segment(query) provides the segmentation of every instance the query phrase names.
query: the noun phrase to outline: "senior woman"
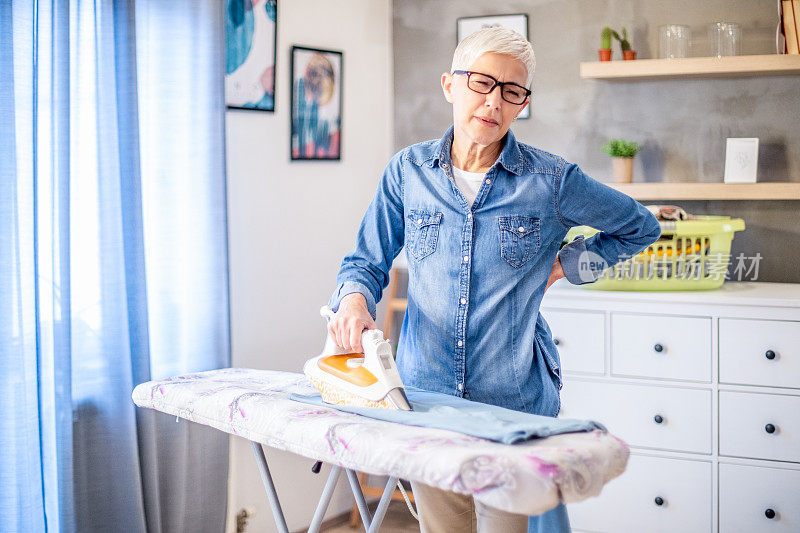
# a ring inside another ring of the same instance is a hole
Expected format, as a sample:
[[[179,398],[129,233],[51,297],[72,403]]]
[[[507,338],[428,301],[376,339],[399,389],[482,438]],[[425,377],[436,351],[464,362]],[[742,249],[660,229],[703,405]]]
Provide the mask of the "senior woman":
[[[479,30],[462,41],[455,50],[451,70],[440,77],[445,99],[452,105],[453,123],[440,139],[417,143],[392,156],[358,230],[355,250],[343,258],[329,306],[337,313],[327,326],[341,348],[360,352],[361,331],[375,328],[376,305],[388,283],[391,264],[404,245],[408,256],[407,309],[401,329],[396,353],[398,369],[405,384],[530,413],[556,417],[560,411],[561,362],[548,325],[538,310],[546,288],[563,276],[572,284],[593,283],[604,269],[643,250],[661,235],[656,218],[635,200],[585,175],[577,165],[517,140],[509,127],[530,101],[535,62],[531,43],[512,30],[495,27]],[[475,503],[472,497],[412,482],[423,532],[525,532],[529,518]],[[564,504],[529,521],[531,531],[570,531]],[[581,236],[560,248],[569,227],[586,224],[602,231],[585,240]],[[499,474],[481,470],[480,475]]]

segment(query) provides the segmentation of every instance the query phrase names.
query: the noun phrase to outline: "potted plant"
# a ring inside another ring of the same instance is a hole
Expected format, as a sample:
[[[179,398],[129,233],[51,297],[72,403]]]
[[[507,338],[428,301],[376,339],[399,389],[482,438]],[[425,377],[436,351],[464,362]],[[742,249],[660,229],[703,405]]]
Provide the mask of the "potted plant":
[[[612,31],[613,36],[619,41],[624,60],[634,60],[636,57],[636,51],[631,50],[631,46],[628,40],[627,32],[624,26],[622,29],[622,38],[616,31]]]
[[[603,151],[610,155],[612,158],[613,174],[614,182],[619,183],[631,183],[633,176],[633,161],[634,157],[639,150],[639,145],[635,142],[630,142],[623,139],[611,139],[602,147]]]
[[[600,61],[611,61],[611,57],[612,53],[611,44],[613,30],[607,26],[603,28],[601,35],[601,49],[598,50],[599,56]]]

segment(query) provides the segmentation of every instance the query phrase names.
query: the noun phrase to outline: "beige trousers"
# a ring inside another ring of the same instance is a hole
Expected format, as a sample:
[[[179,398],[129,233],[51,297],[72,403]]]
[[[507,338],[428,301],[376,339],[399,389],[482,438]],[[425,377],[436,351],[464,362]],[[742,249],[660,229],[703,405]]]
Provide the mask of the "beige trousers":
[[[412,489],[420,522],[421,533],[527,533],[528,516],[503,511],[475,502],[472,496],[465,495],[432,487],[428,485],[411,482]]]

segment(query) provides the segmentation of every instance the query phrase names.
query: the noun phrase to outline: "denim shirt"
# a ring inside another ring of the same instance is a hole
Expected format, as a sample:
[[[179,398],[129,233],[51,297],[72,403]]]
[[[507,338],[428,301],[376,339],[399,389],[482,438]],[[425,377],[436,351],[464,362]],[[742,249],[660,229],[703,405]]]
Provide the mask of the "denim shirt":
[[[373,319],[384,288],[388,285],[391,264],[405,244],[409,271],[407,306],[397,345],[397,366],[404,384],[525,412],[549,416],[559,414],[562,379],[560,359],[548,325],[538,310],[557,253],[568,282],[578,284],[594,282],[604,269],[639,252],[659,238],[661,231],[657,219],[636,200],[584,174],[578,166],[552,154],[517,141],[510,129],[504,139],[501,154],[489,171],[471,207],[454,182],[450,152],[453,136],[452,124],[442,138],[411,145],[391,157],[359,228],[354,251],[344,257],[337,275],[337,287],[327,304],[336,312],[342,297],[355,292],[363,294]],[[569,227],[585,224],[601,231],[586,239],[579,237],[560,248]]]

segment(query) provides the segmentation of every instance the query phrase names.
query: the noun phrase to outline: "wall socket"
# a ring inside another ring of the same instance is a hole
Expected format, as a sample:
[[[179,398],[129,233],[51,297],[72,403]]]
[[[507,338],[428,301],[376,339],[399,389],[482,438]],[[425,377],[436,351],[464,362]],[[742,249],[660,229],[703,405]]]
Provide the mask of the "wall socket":
[[[251,507],[247,507],[240,509],[236,516],[236,533],[245,533],[247,525],[248,519],[255,515],[255,509]]]

